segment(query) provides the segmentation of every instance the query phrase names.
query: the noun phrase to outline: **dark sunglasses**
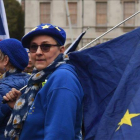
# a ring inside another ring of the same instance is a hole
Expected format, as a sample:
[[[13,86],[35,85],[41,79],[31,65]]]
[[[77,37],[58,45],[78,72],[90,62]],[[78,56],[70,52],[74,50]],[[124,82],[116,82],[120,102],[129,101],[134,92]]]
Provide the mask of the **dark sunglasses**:
[[[35,44],[31,44],[33,45],[29,46],[29,51],[32,53],[36,53],[37,50],[39,46],[40,46],[40,47],[43,53],[44,52],[49,52],[50,51],[50,47],[53,46],[61,46],[57,44],[43,44],[39,45]]]

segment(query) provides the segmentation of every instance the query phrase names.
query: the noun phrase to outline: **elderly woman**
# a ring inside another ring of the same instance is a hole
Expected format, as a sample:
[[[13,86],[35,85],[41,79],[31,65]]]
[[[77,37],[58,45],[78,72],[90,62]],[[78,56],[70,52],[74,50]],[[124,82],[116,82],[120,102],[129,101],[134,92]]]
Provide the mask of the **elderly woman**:
[[[21,140],[80,140],[81,136],[82,112],[82,102],[84,94],[80,83],[77,77],[77,74],[75,70],[75,67],[65,62],[63,54],[64,50],[64,45],[66,38],[66,34],[64,30],[60,27],[49,24],[42,24],[36,27],[22,38],[22,42],[23,46],[29,48],[32,61],[36,69],[31,76],[29,80],[28,85],[24,94],[17,100],[15,105],[14,110],[10,118],[5,131],[5,136],[13,138],[17,138]],[[8,103],[10,107],[14,107],[12,105],[13,101],[11,99],[8,95],[3,98],[10,101]],[[9,93],[16,94],[20,93],[15,88]]]
[[[7,122],[10,116],[11,112],[12,109],[6,104],[2,104],[2,100],[4,95],[7,93],[13,88],[19,89],[26,85],[29,78],[29,75],[25,73],[22,73],[22,72],[27,65],[28,63],[28,55],[26,51],[23,47],[20,41],[19,41],[15,39],[5,39],[7,40],[0,41],[0,73],[3,73],[2,78],[0,81],[0,140],[5,140],[4,135],[4,130],[7,124]]]

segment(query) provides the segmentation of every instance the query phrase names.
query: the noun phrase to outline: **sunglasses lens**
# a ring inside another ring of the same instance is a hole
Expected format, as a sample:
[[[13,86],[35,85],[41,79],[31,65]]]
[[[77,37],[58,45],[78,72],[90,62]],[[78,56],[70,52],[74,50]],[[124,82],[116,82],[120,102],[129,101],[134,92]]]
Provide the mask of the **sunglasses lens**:
[[[49,44],[41,44],[41,46],[40,46],[42,51],[44,52],[48,52],[50,49],[51,45]]]
[[[31,45],[29,48],[29,49],[31,53],[35,53],[37,51],[38,45]]]
[[[59,46],[57,45],[48,44],[44,44],[38,45],[34,44],[30,46],[29,49],[31,53],[36,53],[37,50],[39,46],[40,46],[40,47],[43,53],[44,52],[49,52],[50,51],[50,47],[53,46]]]

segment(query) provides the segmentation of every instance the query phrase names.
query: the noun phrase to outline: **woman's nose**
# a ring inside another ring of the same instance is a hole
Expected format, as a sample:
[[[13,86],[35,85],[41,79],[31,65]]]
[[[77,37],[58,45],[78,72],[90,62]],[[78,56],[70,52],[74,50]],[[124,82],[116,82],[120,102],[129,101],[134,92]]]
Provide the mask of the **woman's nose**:
[[[38,46],[36,53],[39,54],[41,53],[42,55],[42,51],[40,46]]]

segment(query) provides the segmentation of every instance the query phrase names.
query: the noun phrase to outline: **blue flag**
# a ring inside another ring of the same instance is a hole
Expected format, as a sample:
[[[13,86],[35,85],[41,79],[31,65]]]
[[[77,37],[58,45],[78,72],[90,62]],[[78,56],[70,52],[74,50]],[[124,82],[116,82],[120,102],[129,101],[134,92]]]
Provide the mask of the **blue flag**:
[[[9,38],[9,30],[8,29],[6,15],[4,5],[3,0],[0,0],[0,40],[7,39]]]
[[[140,138],[140,129],[139,125],[140,121],[140,42],[138,41],[139,43],[136,47],[135,51],[132,55],[130,60],[124,72],[117,88],[114,93],[114,94],[107,107],[103,115],[96,135],[95,140],[102,140],[100,139],[109,140],[139,140]]]
[[[4,28],[1,16],[0,17],[0,35],[5,35],[6,34]]]
[[[129,87],[127,80],[131,80],[127,78],[122,86],[122,81],[125,77],[125,73],[129,75],[129,70],[133,70],[134,66],[130,66],[130,63],[137,63],[140,59],[140,58],[133,59],[133,57],[136,57],[135,53],[138,53],[140,48],[140,27],[130,32],[112,40],[91,48],[81,51],[73,52],[69,54],[70,63],[72,63],[76,67],[80,82],[81,82],[85,94],[84,103],[84,114],[83,114],[85,133],[85,140],[94,140],[92,139],[101,140],[110,140],[111,134],[115,136],[115,132],[120,131],[121,125],[118,125],[127,109],[128,105],[133,97],[131,96],[134,92],[129,95],[129,92],[127,99],[124,94],[126,94],[127,90],[134,91],[138,86],[133,89],[127,89],[123,87],[125,85]],[[121,103],[119,106],[116,102],[120,102],[125,104],[123,108]],[[135,73],[137,77],[135,85],[136,84],[139,77],[137,73]],[[124,90],[123,93],[118,90]],[[114,110],[118,115],[114,114]],[[125,100],[121,98],[124,96]],[[118,110],[121,112],[116,112]],[[132,88],[134,85],[131,85]],[[119,128],[117,131],[117,127]],[[117,140],[117,136],[116,139]]]
[[[85,34],[87,30],[83,32],[82,32],[70,46],[65,50],[64,54],[67,54],[76,50],[78,46],[78,45],[80,42],[82,38]]]

